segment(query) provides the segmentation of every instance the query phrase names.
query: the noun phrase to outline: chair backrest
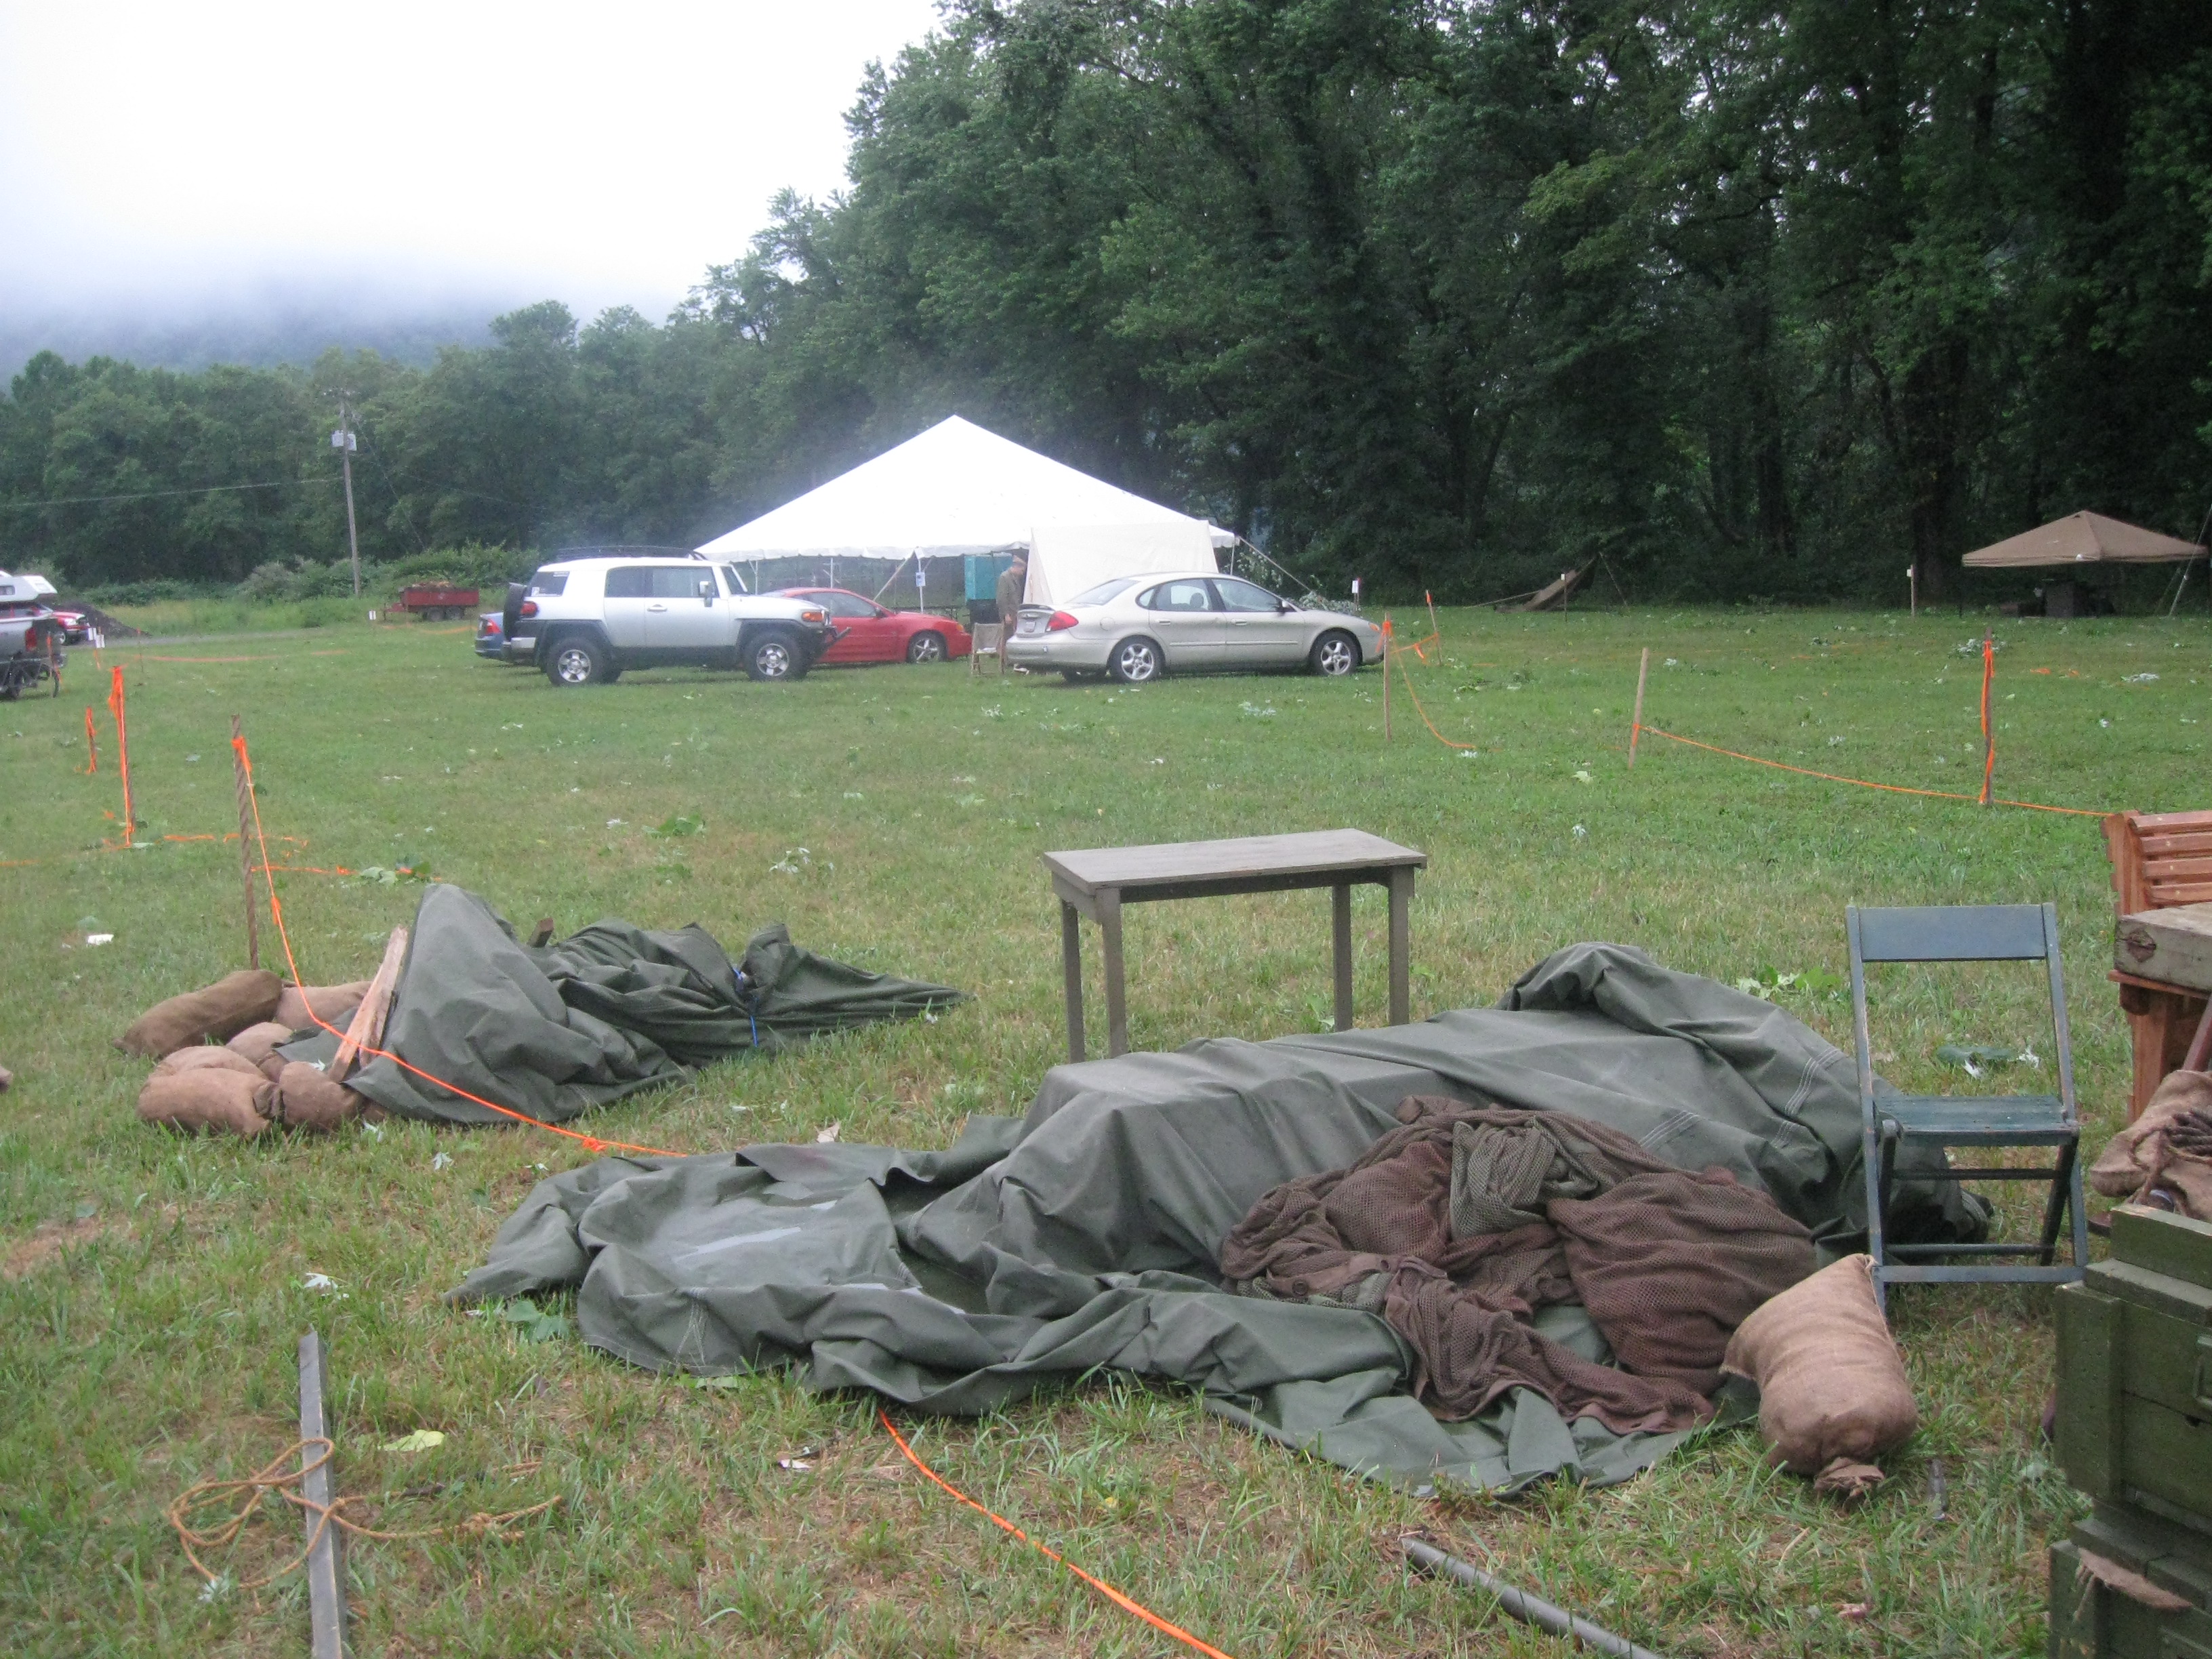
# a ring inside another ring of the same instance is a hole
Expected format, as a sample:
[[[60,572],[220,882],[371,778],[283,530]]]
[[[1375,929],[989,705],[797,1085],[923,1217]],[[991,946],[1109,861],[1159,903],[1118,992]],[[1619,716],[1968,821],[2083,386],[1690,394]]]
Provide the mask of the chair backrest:
[[[1866,963],[2042,960],[2046,965],[2060,1098],[2069,1118],[2075,1116],[2075,1101],[2055,904],[1877,908],[1847,907],[1846,919],[1857,1062],[1863,1106],[1872,1114],[1874,1079],[1864,970]]]
[[[1925,962],[2040,959],[2047,954],[2044,907],[2032,905],[1890,908],[1852,908],[1854,955],[1861,962]]]
[[[2212,901],[2212,811],[2154,814],[2130,811],[2108,815],[2103,823],[2116,897],[2117,914],[2123,916],[2157,908]]]

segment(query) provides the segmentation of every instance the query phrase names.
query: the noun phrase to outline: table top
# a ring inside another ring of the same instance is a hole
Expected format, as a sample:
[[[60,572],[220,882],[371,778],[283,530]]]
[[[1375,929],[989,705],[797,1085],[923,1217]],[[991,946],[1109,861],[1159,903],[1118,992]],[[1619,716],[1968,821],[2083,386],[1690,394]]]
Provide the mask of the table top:
[[[1426,854],[1355,829],[1188,842],[1049,852],[1042,855],[1048,868],[1080,890],[1121,890],[1207,879],[1291,876],[1332,872],[1426,866]]]

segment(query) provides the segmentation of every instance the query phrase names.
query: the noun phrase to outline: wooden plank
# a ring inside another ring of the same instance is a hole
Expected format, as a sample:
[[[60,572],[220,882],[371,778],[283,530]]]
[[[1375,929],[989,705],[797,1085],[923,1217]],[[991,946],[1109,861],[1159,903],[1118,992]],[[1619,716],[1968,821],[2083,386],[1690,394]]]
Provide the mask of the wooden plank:
[[[2145,867],[2146,878],[2154,884],[2192,881],[2212,878],[2212,855],[2198,854],[2169,855],[2161,854],[2147,855]]]
[[[2058,1461],[2073,1484],[2094,1498],[2109,1500],[2118,1496],[2119,1365],[2124,1304],[2080,1285],[2062,1285],[2054,1297],[2057,1329],[2057,1401],[2056,1449]]]
[[[2125,815],[2131,825],[2137,832],[2186,828],[2212,828],[2212,810],[2201,809],[2187,811],[2154,814],[2140,812],[2130,812]]]
[[[1358,830],[1343,830],[1205,842],[1048,852],[1042,855],[1048,866],[1082,888],[1124,887],[1196,879],[1296,874],[1359,868],[1426,866],[1426,854]]]
[[[2212,1336],[2201,1322],[2185,1319],[2139,1305],[2126,1305],[2124,1318],[2124,1362],[2122,1385],[2124,1394],[2150,1401],[2186,1415],[2203,1416],[2212,1406],[2198,1391],[2212,1382],[2207,1376],[2207,1357],[2212,1354]]]
[[[305,1514],[306,1532],[313,1541],[306,1563],[310,1601],[313,1659],[345,1659],[346,1605],[339,1554],[340,1528],[333,1523],[319,1525],[316,1510]],[[318,1334],[312,1329],[302,1337],[299,1345],[300,1437],[303,1442],[324,1442],[330,1438],[325,1413],[327,1353]],[[320,1463],[305,1472],[301,1495],[323,1510],[333,1502],[333,1457],[322,1456],[322,1448],[313,1444],[302,1448],[302,1466]]]
[[[373,1049],[380,1045],[407,947],[410,930],[399,925],[390,934],[383,958],[366,994],[356,1012],[325,1074],[331,1081],[341,1081],[355,1067],[363,1048]]]
[[[2115,1261],[2212,1290],[2212,1224],[2130,1204],[2117,1206],[2112,1212],[2112,1250]]]
[[[2151,909],[2121,917],[2115,926],[2113,961],[2119,969],[2160,984],[2212,992],[2212,904],[2191,904]]]
[[[2212,1423],[2169,1409],[2151,1401],[2123,1396],[2120,1430],[2124,1452],[2120,1479],[2124,1488],[2143,1491],[2188,1513],[2204,1516],[2212,1492]]]
[[[2139,843],[2147,857],[2169,857],[2212,851],[2212,830],[2184,833],[2177,832],[2139,836]]]
[[[2150,884],[2150,902],[2154,908],[2179,907],[2212,902],[2212,882],[2200,883],[2164,884]]]

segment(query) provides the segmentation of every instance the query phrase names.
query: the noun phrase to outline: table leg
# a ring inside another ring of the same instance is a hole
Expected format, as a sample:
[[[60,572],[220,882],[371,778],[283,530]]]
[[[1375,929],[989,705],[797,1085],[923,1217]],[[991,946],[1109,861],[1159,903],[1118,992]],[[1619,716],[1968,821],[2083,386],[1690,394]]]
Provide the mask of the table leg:
[[[1062,901],[1063,967],[1068,1042],[1069,1063],[1081,1063],[1085,1058],[1085,1042],[1084,1014],[1079,918],[1075,907]]]
[[[1401,866],[1390,871],[1389,883],[1389,1020],[1392,1024],[1403,1024],[1410,1021],[1410,942],[1408,911],[1413,883],[1413,870]]]
[[[1118,890],[1105,888],[1097,895],[1097,917],[1103,937],[1109,1029],[1108,1054],[1114,1057],[1125,1054],[1128,1049],[1121,905]]]
[[[1354,1023],[1352,945],[1351,915],[1351,885],[1347,883],[1337,883],[1331,890],[1334,987],[1334,1029],[1340,1031],[1352,1030]]]

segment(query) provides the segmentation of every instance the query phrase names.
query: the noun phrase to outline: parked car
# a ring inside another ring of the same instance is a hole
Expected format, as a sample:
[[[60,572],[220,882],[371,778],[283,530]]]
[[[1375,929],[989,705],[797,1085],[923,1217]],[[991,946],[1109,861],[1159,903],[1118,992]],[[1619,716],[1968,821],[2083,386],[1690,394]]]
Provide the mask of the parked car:
[[[481,613],[473,641],[474,654],[492,660],[504,662],[507,660],[506,651],[507,641],[502,611],[493,611]]]
[[[1142,684],[1170,672],[1231,672],[1303,666],[1323,676],[1344,676],[1382,657],[1381,629],[1361,617],[1329,611],[1306,609],[1243,579],[1208,573],[1115,578],[1074,597],[1060,608],[1024,606],[1006,653],[1009,664],[1060,671],[1072,681],[1104,674],[1125,684]]]
[[[836,588],[798,587],[778,590],[782,595],[819,605],[829,613],[841,636],[821,659],[825,666],[901,661],[923,663],[959,659],[969,654],[972,641],[967,629],[953,619],[925,612],[908,613],[890,610],[860,594]]]
[[[511,584],[501,618],[505,660],[527,662],[543,670],[556,687],[611,683],[627,669],[677,665],[742,669],[757,681],[801,678],[838,638],[826,611],[820,605],[776,595],[750,595],[735,568],[702,559],[593,556],[564,559],[539,568],[527,584]]]

